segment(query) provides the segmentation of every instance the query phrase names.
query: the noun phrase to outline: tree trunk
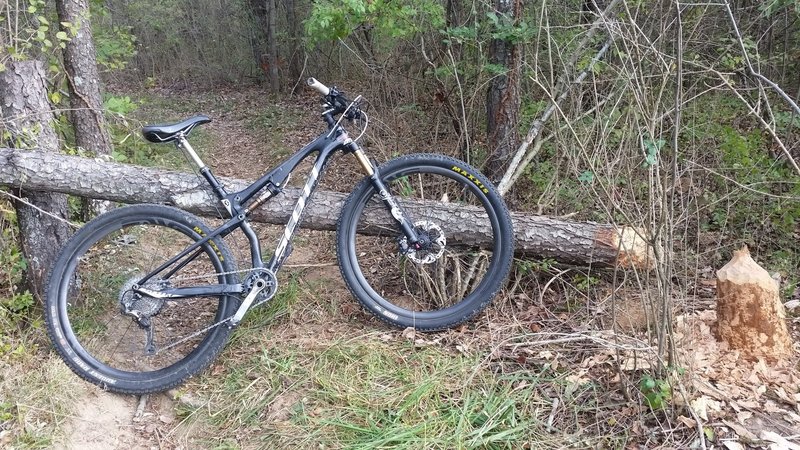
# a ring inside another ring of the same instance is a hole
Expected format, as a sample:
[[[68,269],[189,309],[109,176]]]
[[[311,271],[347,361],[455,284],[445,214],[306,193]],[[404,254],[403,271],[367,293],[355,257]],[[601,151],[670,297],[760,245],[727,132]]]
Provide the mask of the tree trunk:
[[[275,94],[279,94],[280,84],[278,74],[277,44],[276,39],[276,11],[275,0],[266,0],[266,11],[268,22],[266,37],[267,39],[268,53],[267,53],[269,69],[269,81],[271,90]]]
[[[63,53],[70,94],[70,118],[74,130],[76,147],[84,149],[96,155],[110,155],[112,151],[112,144],[103,113],[100,81],[96,61],[96,54],[92,34],[88,0],[56,0],[56,6],[60,22],[72,24],[73,29],[77,28],[77,33],[73,36],[69,28],[61,24],[61,29],[71,40],[66,41]],[[85,201],[83,205],[83,216],[88,219],[109,209],[107,202],[97,202]]]
[[[767,271],[758,265],[750,256],[749,250],[745,247],[734,253],[732,260],[717,272],[717,333],[720,339],[725,341],[733,349],[739,350],[746,356],[753,358],[763,357],[773,361],[791,357],[793,353],[792,340],[787,327],[785,310],[780,301],[777,283],[770,276]]]
[[[0,185],[18,185],[128,203],[159,203],[170,204],[198,214],[216,216],[220,208],[209,193],[206,184],[195,175],[151,168],[147,168],[62,155],[46,155],[0,148]],[[569,264],[630,267],[650,269],[653,262],[652,251],[634,228],[583,222],[571,222],[521,213],[511,213],[514,223],[517,254],[550,258]],[[440,203],[428,202],[424,204],[428,216],[436,218],[437,222],[452,235],[452,242],[464,242],[487,246],[491,243],[485,231],[489,224],[475,218],[475,211]],[[348,194],[334,192],[316,191],[299,225],[308,228],[335,231],[340,210]],[[285,225],[301,190],[287,188],[283,194],[273,199],[254,212],[253,220]],[[387,219],[386,214],[370,214],[366,218],[365,227],[359,233],[369,234]],[[221,179],[230,191],[243,189],[248,183],[242,180]]]
[[[76,146],[89,151],[96,155],[107,155],[111,153],[112,145],[103,114],[100,84],[96,61],[96,54],[91,31],[88,0],[57,0],[56,5],[60,22],[68,22],[78,29],[74,37],[69,28],[62,25],[60,30],[67,33],[71,40],[65,42],[64,55],[64,63],[69,82],[71,115],[71,119],[75,132]]]
[[[11,136],[10,143],[20,148],[33,149],[38,148],[42,151],[55,153],[59,152],[59,140],[51,125],[55,119],[48,103],[44,69],[41,61],[27,61],[9,62],[5,71],[0,72],[0,113],[2,124]],[[44,214],[35,208],[20,202],[15,202],[23,252],[28,264],[26,275],[26,281],[31,292],[41,300],[43,296],[43,289],[47,274],[55,259],[59,250],[71,233],[71,229],[65,222]],[[17,193],[32,204],[61,218],[67,218],[67,195],[31,190],[26,190]],[[19,188],[24,183],[13,183],[11,188]]]
[[[499,180],[502,176],[508,162],[516,149],[519,139],[519,134],[517,129],[520,104],[521,51],[511,39],[493,39],[490,45],[490,63],[504,67],[505,72],[492,78],[487,94],[487,131],[489,156],[484,168],[484,172],[492,180]],[[522,13],[522,0],[494,0],[495,12],[503,23],[505,17],[516,26]]]
[[[300,23],[297,17],[296,4],[295,0],[285,0],[283,3],[286,9],[287,27],[290,41],[289,48],[290,57],[288,62],[289,74],[294,83],[301,77],[301,55],[302,51],[301,40]]]

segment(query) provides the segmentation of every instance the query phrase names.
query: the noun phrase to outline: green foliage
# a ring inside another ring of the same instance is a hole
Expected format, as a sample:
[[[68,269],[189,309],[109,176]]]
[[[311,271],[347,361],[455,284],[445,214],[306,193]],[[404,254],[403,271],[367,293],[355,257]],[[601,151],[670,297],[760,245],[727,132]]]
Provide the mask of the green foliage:
[[[35,303],[33,295],[22,287],[24,277],[28,264],[18,244],[18,239],[16,227],[16,215],[10,204],[0,199],[0,211],[2,215],[0,222],[0,269],[0,337],[4,332],[1,327],[8,322],[15,324],[25,319]]]
[[[582,182],[583,183],[590,184],[594,181],[595,177],[594,173],[592,171],[586,170],[581,173],[578,177],[578,181]]]
[[[194,81],[240,81],[242,77],[255,71],[257,67],[253,38],[261,32],[253,11],[260,3],[241,0],[221,2],[200,0],[191,2],[174,0],[156,2],[116,0],[101,1],[93,0],[92,9],[92,23],[98,55],[98,64],[110,72],[125,68],[124,74],[136,76],[143,80],[147,78],[172,81],[176,78]]]
[[[506,14],[499,15],[493,11],[486,14],[491,32],[491,38],[506,41],[512,44],[516,44],[530,40],[535,34],[535,29],[526,22],[517,18],[512,17]]]
[[[784,9],[793,9],[796,15],[800,16],[800,0],[769,0],[760,4],[759,8],[766,17],[771,17],[777,13]]]
[[[138,109],[138,105],[134,102],[133,102],[129,96],[107,96],[104,100],[103,106],[105,111],[111,113],[116,114],[122,117],[129,115]]]
[[[576,274],[573,278],[573,283],[576,288],[581,291],[587,291],[598,284],[601,280],[597,277],[586,274]]]
[[[378,38],[387,40],[407,38],[425,30],[424,26],[429,24],[436,30],[444,25],[444,11],[440,3],[430,0],[416,1],[368,0],[347,0],[339,2],[326,0],[314,3],[310,16],[305,22],[305,29],[311,45],[325,41],[334,41],[348,37],[360,27],[375,30]]]
[[[156,145],[146,142],[139,133],[140,125],[137,121],[133,120],[133,116],[143,102],[132,99],[130,96],[124,96],[104,95],[103,106],[112,139],[114,144],[111,156],[115,161],[147,166],[157,165],[162,166],[175,167],[180,155],[172,146]],[[202,135],[201,130],[195,130],[191,135],[196,139],[198,135]]]
[[[135,38],[131,33],[131,27],[112,27],[108,28],[99,26],[94,29],[94,39],[97,55],[97,64],[107,70],[121,69],[125,68],[129,60],[136,54],[135,45]]]
[[[515,261],[517,269],[521,275],[527,275],[536,272],[548,272],[556,265],[556,261],[549,258],[545,258],[541,260],[525,259]]]
[[[644,167],[649,167],[654,166],[658,164],[659,155],[661,150],[664,146],[666,141],[662,139],[653,140],[651,139],[647,139],[643,141],[645,156]]]
[[[24,60],[35,57],[51,58],[59,49],[64,47],[64,42],[70,38],[62,31],[58,31],[50,22],[56,22],[52,8],[48,8],[45,0],[28,0],[23,4],[18,5],[21,9],[15,12],[12,8],[0,9],[0,41],[4,41],[5,46],[0,53],[0,71],[4,71],[10,61]]]
[[[124,69],[132,57],[136,55],[136,38],[132,33],[132,26],[120,26],[115,23],[109,10],[109,5],[104,1],[91,0],[90,5],[92,32],[98,66],[107,70],[115,70]]]
[[[644,396],[649,407],[655,410],[660,410],[665,408],[672,396],[672,391],[669,382],[666,380],[654,378],[649,375],[644,375],[640,381],[639,387],[641,392]]]
[[[745,64],[745,57],[741,50],[741,45],[737,39],[730,38],[720,40],[724,44],[717,49],[720,56],[720,62],[722,67],[727,70],[732,71],[738,70],[743,68]],[[759,53],[757,44],[748,36],[744,36],[742,40],[748,56],[753,63],[757,62]]]

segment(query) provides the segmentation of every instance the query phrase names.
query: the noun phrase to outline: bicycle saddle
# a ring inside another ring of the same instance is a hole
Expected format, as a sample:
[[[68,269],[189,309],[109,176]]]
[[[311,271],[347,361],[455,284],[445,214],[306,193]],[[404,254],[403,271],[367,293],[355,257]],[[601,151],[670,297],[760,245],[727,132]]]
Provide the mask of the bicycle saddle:
[[[174,141],[180,134],[187,135],[196,126],[210,122],[212,120],[204,115],[197,115],[180,122],[169,124],[163,124],[147,125],[142,128],[142,133],[145,139],[154,143],[164,143]]]

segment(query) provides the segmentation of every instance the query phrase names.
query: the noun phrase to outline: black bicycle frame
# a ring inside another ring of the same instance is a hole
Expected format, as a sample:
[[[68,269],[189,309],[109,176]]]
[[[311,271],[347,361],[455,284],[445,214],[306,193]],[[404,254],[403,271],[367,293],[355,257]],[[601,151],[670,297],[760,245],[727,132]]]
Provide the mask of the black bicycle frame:
[[[224,237],[240,228],[249,242],[252,269],[266,268],[276,274],[287,256],[286,252],[311,195],[316,188],[323,169],[331,156],[337,151],[354,154],[374,185],[384,203],[400,226],[410,243],[415,243],[419,240],[411,224],[406,220],[401,208],[380,179],[377,168],[372,165],[357,144],[351,140],[344,129],[325,118],[331,128],[243,190],[233,193],[228,193],[207,166],[206,167],[183,136],[179,136],[175,143],[177,147],[188,154],[199,167],[200,171],[229,215],[228,221],[206,235],[198,233],[200,239],[138,281],[132,289],[146,295],[161,298],[177,299],[199,296],[216,296],[244,293],[243,284],[228,284],[160,289],[156,291],[142,288],[148,281],[172,265],[177,265],[163,275],[160,279],[166,280],[205,251],[200,247],[218,236]],[[314,153],[318,155],[273,255],[265,266],[262,258],[259,239],[247,219],[254,210],[282,191],[291,173],[301,162]],[[255,200],[248,202],[260,192]]]

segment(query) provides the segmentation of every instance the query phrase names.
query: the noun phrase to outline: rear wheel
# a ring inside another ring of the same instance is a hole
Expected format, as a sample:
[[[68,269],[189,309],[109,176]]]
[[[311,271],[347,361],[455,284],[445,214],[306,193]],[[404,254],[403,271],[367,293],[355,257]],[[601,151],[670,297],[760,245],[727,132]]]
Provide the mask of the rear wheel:
[[[234,296],[204,296],[182,299],[159,299],[134,293],[132,289],[138,280],[207,234],[208,230],[199,218],[178,209],[157,205],[137,205],[113,210],[88,223],[69,240],[53,267],[48,284],[45,316],[50,337],[61,356],[73,371],[85,379],[111,391],[140,394],[169,389],[206,367],[224,346],[230,332],[226,325],[213,326],[235,313],[240,301]],[[156,291],[167,288],[237,283],[235,263],[223,241],[214,238],[181,262],[163,270],[141,287]]]
[[[337,253],[342,274],[350,290],[363,306],[382,320],[399,327],[413,327],[420,330],[436,330],[451,327],[466,321],[484,309],[502,287],[509,273],[513,257],[513,233],[510,216],[503,201],[489,181],[475,169],[463,162],[442,155],[414,154],[395,159],[378,168],[381,179],[391,194],[400,204],[404,215],[424,241],[420,248],[410,248],[399,226],[381,200],[381,196],[368,178],[358,185],[345,204],[338,226]]]

